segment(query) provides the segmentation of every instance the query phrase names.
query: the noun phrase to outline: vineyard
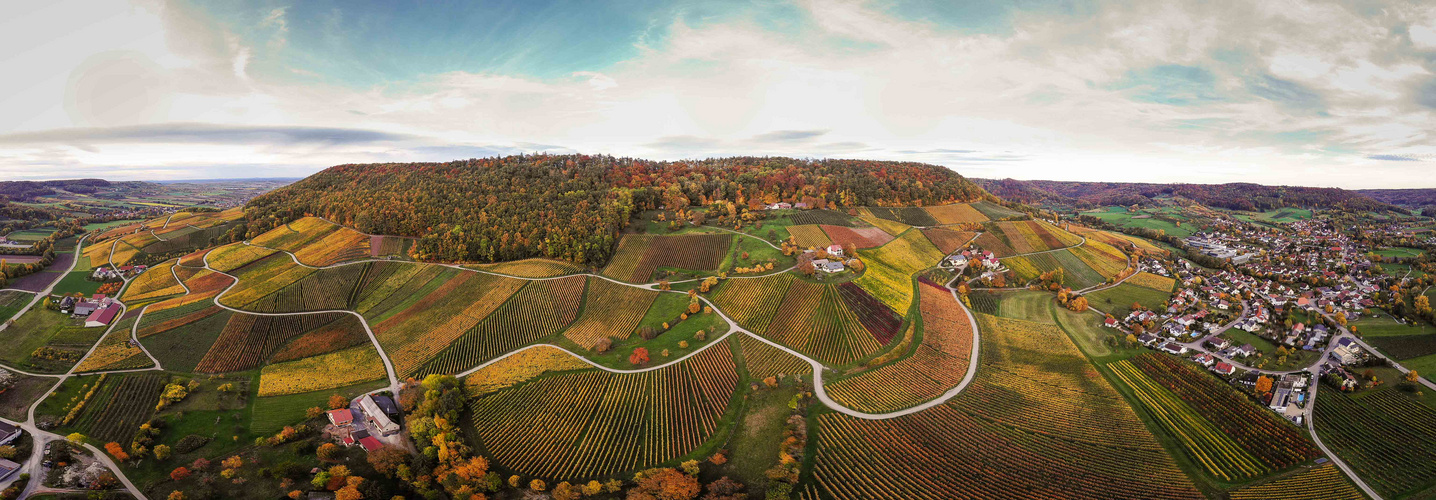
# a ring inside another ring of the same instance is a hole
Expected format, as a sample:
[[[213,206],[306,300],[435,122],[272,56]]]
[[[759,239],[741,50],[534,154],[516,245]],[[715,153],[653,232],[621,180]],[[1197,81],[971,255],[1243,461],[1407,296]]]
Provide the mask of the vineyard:
[[[232,316],[220,335],[196,367],[196,371],[207,373],[220,373],[249,370],[260,366],[283,346],[293,339],[337,321],[350,315],[339,313],[332,313],[286,316],[262,316],[240,313]],[[347,322],[355,327],[360,327],[356,322]]]
[[[923,322],[923,341],[910,356],[890,364],[829,385],[826,389],[833,399],[850,408],[871,413],[883,413],[913,406],[937,397],[956,386],[966,375],[972,354],[974,333],[968,316],[946,288],[924,282],[920,288],[919,307]]]
[[[1001,258],[1009,257],[1017,253],[1003,240],[992,232],[988,231],[981,234],[975,241],[975,242],[981,249],[992,252],[996,257]]]
[[[1228,493],[1231,500],[1363,500],[1367,498],[1364,494],[1348,481],[1342,472],[1334,465],[1329,463],[1298,472],[1289,476],[1258,485],[1239,489]]]
[[[176,261],[169,261],[152,267],[145,272],[134,278],[124,292],[121,298],[125,301],[141,301],[154,298],[185,293],[185,288],[175,278],[171,271]]]
[[[884,232],[894,237],[899,235],[911,227],[909,225],[875,216],[869,213],[860,216],[860,220],[878,228]],[[862,212],[867,212],[866,208],[859,211]]]
[[[738,379],[731,349],[718,345],[679,363],[648,372],[625,374],[591,371],[546,377],[470,402],[471,423],[489,458],[522,476],[556,480],[607,476],[672,461],[693,451],[713,437],[735,391]]]
[[[251,242],[255,245],[273,249],[295,252],[312,242],[318,241],[332,233],[339,230],[343,227],[315,217],[305,217],[269,231],[252,239]]]
[[[1213,477],[1227,482],[1263,475],[1273,471],[1270,467],[1248,453],[1194,409],[1146,376],[1129,361],[1123,360],[1109,365],[1116,377],[1131,388],[1137,400],[1153,417],[1166,432],[1174,437],[1182,450],[1196,464]]]
[[[628,281],[636,283],[649,282],[654,271],[661,267],[669,267],[689,270],[706,271],[717,270],[731,248],[733,236],[729,234],[693,234],[691,235],[663,236],[653,238]]]
[[[1254,403],[1242,393],[1224,382],[1190,365],[1161,354],[1149,353],[1111,366],[1114,372],[1136,392],[1142,403],[1166,429],[1179,439],[1194,461],[1216,477],[1230,480],[1257,476],[1271,471],[1280,470],[1316,457],[1320,453],[1298,428],[1279,416]]]
[[[812,369],[811,365],[805,361],[789,353],[748,335],[744,334],[738,336],[749,377],[756,380],[783,375],[802,375],[811,373]]]
[[[142,350],[129,344],[131,329],[135,319],[129,318],[117,322],[112,329],[101,341],[91,354],[75,367],[75,372],[82,372],[147,368],[153,366],[153,362],[146,356]]]
[[[989,228],[1002,233],[1008,243],[1017,254],[1025,254],[1040,251],[1051,250],[1040,239],[1035,243],[1026,237],[1032,233],[1023,230],[1028,227],[1022,222],[997,222],[989,225]]]
[[[109,375],[96,393],[86,405],[73,425],[75,430],[97,442],[118,442],[128,444],[140,425],[149,420],[166,381],[166,376],[159,372],[138,373]]]
[[[356,264],[315,270],[310,270],[306,273],[295,272],[292,266],[275,278],[269,278],[283,287],[248,303],[243,303],[242,309],[258,312],[297,312],[342,309],[348,308],[355,289],[371,269],[371,263]],[[235,291],[224,296],[223,301],[232,305],[253,295],[248,291],[268,289],[265,284],[258,287],[250,288],[236,286]],[[294,276],[302,276],[296,281],[284,284],[283,279]],[[240,274],[242,284],[248,284],[249,273]]]
[[[794,225],[830,225],[849,226],[853,224],[852,218],[844,213],[834,210],[813,209],[799,211],[792,213],[788,216]]]
[[[980,315],[984,358],[977,380],[951,402],[911,415],[883,420],[865,420],[834,413],[819,416],[818,451],[812,475],[821,489],[836,499],[883,498],[951,499],[955,488],[962,488],[964,498],[1107,498],[1196,499],[1203,498],[1118,393],[1095,372],[1062,332],[1051,325]]]
[[[1121,249],[1137,248],[1154,255],[1165,255],[1169,252],[1147,240],[1140,238],[1119,233],[1099,230],[1073,225],[1068,225],[1069,230],[1090,240],[1096,240]]]
[[[350,314],[343,314],[336,320],[293,338],[270,356],[268,362],[278,363],[310,357],[369,343],[369,339],[359,319]]]
[[[938,206],[925,207],[925,209],[932,218],[938,223],[944,225],[966,223],[981,223],[989,220],[989,218],[974,208],[969,204],[951,204]]]
[[[654,236],[645,234],[629,234],[623,236],[620,240],[617,248],[609,263],[602,272],[602,275],[621,281],[631,281]],[[646,276],[642,279],[646,280]]]
[[[517,292],[514,296],[476,326],[463,334],[446,350],[419,369],[405,372],[412,375],[425,375],[433,373],[453,374],[471,368],[498,356],[559,332],[576,319],[587,280],[582,275],[558,279],[530,282]]]
[[[248,265],[279,253],[277,251],[240,243],[232,243],[214,249],[208,253],[206,259],[211,268],[224,272],[229,273]]]
[[[864,275],[853,281],[902,315],[910,309],[913,293],[912,276],[920,270],[937,265],[944,255],[917,231],[912,231],[877,249],[860,251],[866,265]]]
[[[564,333],[565,337],[586,349],[592,349],[601,338],[627,339],[634,331],[660,292],[656,292],[619,284],[600,278],[590,277],[582,314]]]
[[[1095,241],[1089,241],[1084,245],[1070,249],[1072,253],[1105,278],[1113,278],[1129,267],[1128,257],[1119,250],[1107,244]]]
[[[187,254],[178,259],[178,266],[182,268],[188,267],[191,268],[200,268],[204,267],[204,259],[211,249],[205,248]]]
[[[866,209],[874,216],[883,219],[898,222],[912,226],[934,226],[940,224],[928,211],[921,207],[871,207]]]
[[[966,231],[960,231],[943,228],[929,228],[920,230],[938,250],[945,254],[950,254],[961,248],[974,238],[977,233]]]
[[[345,227],[341,227],[301,247],[297,250],[293,250],[297,259],[306,265],[321,267],[347,261],[369,258],[371,254],[370,236]]]
[[[765,332],[784,300],[786,293],[794,279],[791,274],[783,273],[755,278],[730,278],[725,280],[711,296],[712,302],[741,326],[753,332]]]
[[[524,382],[549,372],[556,372],[589,368],[589,364],[560,349],[546,346],[536,346],[502,359],[463,378],[466,395],[471,398],[477,398]]]
[[[186,372],[193,371],[225,329],[233,314],[206,301],[161,311],[168,314],[155,314],[153,319],[148,309],[139,330],[140,341],[151,354],[168,370]]]
[[[1436,424],[1436,410],[1416,402],[1392,388],[1378,389],[1358,400],[1327,385],[1316,402],[1313,425],[1324,444],[1339,456],[1371,487],[1384,497],[1391,499],[1429,490],[1436,481]]]
[[[106,243],[96,243],[87,244],[82,252],[82,254],[90,268],[97,268],[109,263],[111,251],[120,240],[114,240]]]
[[[1127,279],[1124,283],[1142,287],[1167,293],[1171,292],[1175,285],[1175,279],[1146,272],[1142,272],[1134,275]]]
[[[869,248],[881,246],[892,240],[893,236],[876,227],[850,227],[830,225],[820,225],[821,228],[832,243],[845,247],[850,244],[858,248]]]
[[[258,396],[262,397],[311,392],[337,388],[386,377],[386,371],[378,352],[370,345],[362,345],[334,352],[286,362],[268,365],[261,370]]]
[[[787,228],[790,235],[793,237],[796,244],[799,248],[823,248],[833,243],[832,241],[819,225],[794,225]]]
[[[366,317],[398,372],[408,374],[445,349],[485,319],[525,285],[525,281],[477,273],[465,272],[434,266],[391,264],[373,271],[375,282],[364,286],[356,310]]]
[[[1119,285],[1087,294],[1089,304],[1111,314],[1123,316],[1131,312],[1131,305],[1137,303],[1149,309],[1159,311],[1165,309],[1165,304],[1172,294],[1168,291],[1159,291],[1134,285],[1125,282]]]
[[[1068,283],[1074,289],[1084,288],[1105,282],[1107,278],[1081,260],[1074,254],[1071,248],[1049,254],[1058,262],[1063,271]]]
[[[369,245],[371,250],[370,257],[377,258],[388,256],[406,256],[414,241],[413,239],[404,237],[373,235],[370,239]]]
[[[573,264],[556,260],[535,258],[530,259],[492,264],[485,264],[474,266],[478,269],[490,272],[526,278],[548,278],[568,275],[583,272],[581,268]]]
[[[857,316],[847,306],[841,295],[834,286],[813,284],[795,279],[788,289],[787,294],[765,334],[767,338],[796,350],[829,366],[843,365],[857,360],[878,350],[881,346],[872,333],[863,328]]]
[[[860,287],[850,282],[845,282],[836,286],[847,307],[852,310],[865,329],[869,331],[881,345],[885,345],[897,334],[902,324],[902,317],[895,313],[880,301],[875,298]]]

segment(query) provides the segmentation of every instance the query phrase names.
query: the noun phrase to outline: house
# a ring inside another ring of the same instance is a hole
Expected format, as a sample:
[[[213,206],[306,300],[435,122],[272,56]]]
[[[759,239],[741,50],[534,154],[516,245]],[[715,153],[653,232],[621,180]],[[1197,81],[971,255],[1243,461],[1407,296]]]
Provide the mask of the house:
[[[1288,388],[1279,388],[1273,393],[1272,398],[1269,404],[1269,408],[1276,410],[1284,410],[1288,404],[1292,391]]]
[[[777,203],[771,204],[767,206],[767,210],[785,209],[789,209],[794,208],[792,204],[785,202],[779,202]]]
[[[1360,347],[1356,345],[1355,341],[1349,337],[1344,337],[1337,341],[1336,346],[1332,351],[1332,356],[1339,360],[1343,364],[1350,364],[1356,362],[1357,358],[1360,353]]]
[[[348,408],[329,410],[327,414],[329,420],[333,425],[340,426],[351,426],[353,422],[353,414]]]
[[[1149,347],[1156,343],[1160,339],[1157,336],[1149,334],[1143,334],[1138,337],[1138,341],[1144,345]]]
[[[1193,361],[1205,367],[1211,367],[1215,362],[1215,358],[1211,355],[1206,353],[1202,353],[1194,357]]]
[[[1187,348],[1175,342],[1168,342],[1161,347],[1162,351],[1172,354],[1177,355],[1185,354],[1187,352]]]
[[[9,444],[19,437],[22,432],[19,428],[6,422],[0,421],[0,446]]]
[[[98,302],[88,301],[80,301],[75,303],[71,313],[75,316],[88,316],[97,310],[100,306]]]
[[[841,259],[845,257],[844,252],[842,246],[837,244],[832,244],[827,247],[826,251],[828,255],[837,259]]]
[[[1210,369],[1214,372],[1223,375],[1232,375],[1235,371],[1235,367],[1231,364],[1224,362],[1218,362]]]
[[[1250,356],[1255,353],[1255,348],[1250,344],[1246,344],[1236,349],[1232,354],[1236,356],[1246,357]]]
[[[1230,345],[1230,342],[1224,338],[1220,337],[1214,337],[1208,340],[1208,345],[1210,345],[1212,349],[1219,350],[1227,349]]]
[[[102,327],[108,325],[117,315],[122,308],[119,304],[111,304],[93,312],[86,318],[84,327]]]
[[[368,420],[381,434],[386,435],[392,434],[400,430],[400,426],[389,419],[389,418],[376,403],[372,395],[365,395],[360,401],[360,405],[363,411],[367,416]]]
[[[398,421],[402,419],[402,412],[392,398],[384,395],[375,395],[373,398],[376,405],[393,421]]]
[[[360,439],[359,438],[359,443],[366,452],[371,452],[383,447],[382,443],[377,439],[372,436],[366,436]]]
[[[946,257],[949,264],[955,267],[961,267],[967,265],[968,260],[967,257],[960,255],[954,255]]]
[[[817,270],[829,273],[835,273],[844,271],[846,266],[840,261],[832,261],[825,259],[820,259],[812,261],[812,263]]]
[[[1111,328],[1118,328],[1119,322],[1114,318],[1107,318],[1104,322],[1104,326]]]

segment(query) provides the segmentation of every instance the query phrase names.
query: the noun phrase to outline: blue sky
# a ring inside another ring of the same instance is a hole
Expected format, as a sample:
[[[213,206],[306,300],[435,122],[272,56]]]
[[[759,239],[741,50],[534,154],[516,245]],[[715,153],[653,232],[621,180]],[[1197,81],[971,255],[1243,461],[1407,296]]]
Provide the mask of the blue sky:
[[[0,24],[0,43],[20,50],[0,55],[0,179],[94,176],[115,179],[151,179],[301,176],[338,163],[440,160],[535,151],[600,153],[670,159],[734,155],[867,158],[932,162],[971,176],[1043,179],[1274,183],[1359,187],[1436,187],[1429,170],[1436,157],[1436,6],[1426,2],[1268,2],[1228,1],[1131,2],[1031,0],[1001,2],[833,1],[666,2],[652,1],[465,1],[461,2],[138,0],[131,2],[63,0],[17,5]]]

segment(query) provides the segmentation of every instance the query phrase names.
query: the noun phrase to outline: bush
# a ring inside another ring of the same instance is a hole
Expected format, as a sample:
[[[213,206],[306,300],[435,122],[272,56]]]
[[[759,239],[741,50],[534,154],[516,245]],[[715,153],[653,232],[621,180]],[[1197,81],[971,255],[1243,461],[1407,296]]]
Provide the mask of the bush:
[[[173,447],[173,451],[182,454],[194,451],[209,443],[210,438],[203,436],[190,434],[180,439]]]
[[[641,338],[645,340],[651,340],[657,337],[658,333],[656,329],[651,326],[644,326],[638,329],[638,333]]]

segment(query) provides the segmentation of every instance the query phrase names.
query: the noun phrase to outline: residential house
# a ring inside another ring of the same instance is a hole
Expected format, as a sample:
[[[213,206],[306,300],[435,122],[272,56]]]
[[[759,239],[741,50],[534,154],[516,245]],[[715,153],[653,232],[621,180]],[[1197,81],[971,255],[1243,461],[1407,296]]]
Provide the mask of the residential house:
[[[1210,369],[1214,372],[1226,376],[1232,375],[1235,371],[1235,366],[1229,363],[1223,362],[1218,362]]]
[[[832,258],[840,260],[845,258],[844,251],[841,245],[835,244],[830,244],[826,249],[826,253]]]
[[[353,422],[353,414],[349,408],[343,408],[328,411],[327,414],[329,420],[333,425],[340,426],[351,426]]]

